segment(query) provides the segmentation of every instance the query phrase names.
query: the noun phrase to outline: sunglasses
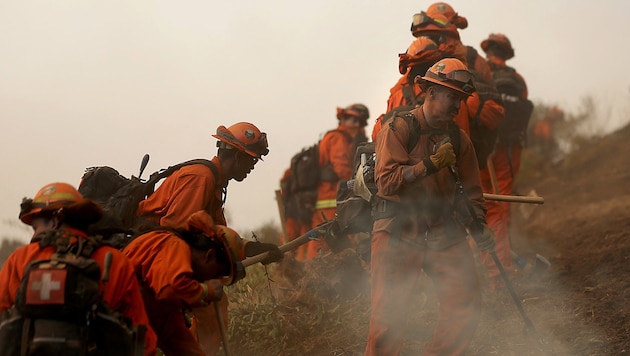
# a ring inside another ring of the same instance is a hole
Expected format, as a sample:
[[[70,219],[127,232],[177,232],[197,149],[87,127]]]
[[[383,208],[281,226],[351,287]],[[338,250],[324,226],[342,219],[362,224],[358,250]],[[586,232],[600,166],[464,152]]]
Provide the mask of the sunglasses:
[[[441,28],[445,28],[452,24],[448,21],[446,21],[439,19],[435,19],[431,17],[423,11],[413,15],[412,24],[412,28],[425,26],[429,24],[433,24]]]
[[[454,84],[468,94],[472,94],[475,90],[473,76],[469,71],[463,70],[455,70],[448,73],[441,72],[437,74],[429,71],[425,75],[433,79]]]

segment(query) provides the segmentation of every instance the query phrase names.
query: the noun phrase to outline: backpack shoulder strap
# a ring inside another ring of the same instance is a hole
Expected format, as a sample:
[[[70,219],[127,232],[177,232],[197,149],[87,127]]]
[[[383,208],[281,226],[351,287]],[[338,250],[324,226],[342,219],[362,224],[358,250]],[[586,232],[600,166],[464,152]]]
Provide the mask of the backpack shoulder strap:
[[[477,50],[473,47],[471,46],[467,46],[466,63],[469,70],[473,69],[474,71],[474,65],[476,61],[478,54]]]
[[[107,245],[98,238],[89,236],[87,237],[79,237],[65,230],[49,230],[39,235],[39,240],[38,242],[40,249],[50,246],[54,246],[56,255],[64,255],[71,252],[78,256],[81,256],[89,259],[99,246]],[[72,245],[70,243],[72,236],[76,239],[77,243]]]
[[[446,130],[440,129],[427,129],[423,130],[415,116],[412,112],[403,112],[405,113],[396,114],[396,116],[402,118],[408,125],[411,131],[408,143],[407,144],[407,152],[410,152],[417,144],[422,134],[447,134],[451,139],[456,156],[458,155],[460,147],[460,141],[461,139],[459,126],[454,122],[450,124]]]
[[[155,172],[151,175],[147,181],[147,184],[151,184],[154,186],[158,181],[171,175],[176,171],[185,166],[200,164],[204,165],[211,169],[216,178],[218,175],[218,169],[215,164],[211,161],[206,159],[193,159],[169,167],[165,169]]]

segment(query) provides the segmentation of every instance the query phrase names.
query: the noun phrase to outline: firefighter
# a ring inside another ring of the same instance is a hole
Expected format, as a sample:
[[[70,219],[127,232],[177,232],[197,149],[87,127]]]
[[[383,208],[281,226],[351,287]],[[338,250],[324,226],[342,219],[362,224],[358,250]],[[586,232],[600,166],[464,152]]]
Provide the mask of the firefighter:
[[[319,143],[319,159],[320,179],[317,189],[317,198],[312,219],[312,228],[325,222],[325,219],[331,220],[335,217],[336,207],[337,188],[339,181],[352,179],[354,155],[358,144],[367,141],[365,130],[369,116],[369,110],[365,105],[357,103],[344,108],[337,108],[337,114],[338,124],[337,128],[326,133]],[[308,242],[306,259],[311,259],[319,256],[329,251],[327,244],[322,238]]]
[[[505,111],[505,118],[498,129],[497,143],[493,152],[488,159],[487,169],[482,170],[482,182],[491,182],[491,187],[484,186],[484,191],[496,194],[513,195],[514,183],[520,168],[522,150],[526,143],[526,134],[529,121],[534,106],[528,99],[528,92],[525,80],[515,69],[506,65],[506,61],[514,57],[514,50],[509,39],[503,33],[492,34],[481,42],[481,48],[486,54],[487,60],[493,74],[493,82],[503,99]],[[510,203],[494,201],[487,201],[487,216],[488,222],[495,234],[496,248],[496,255],[508,273],[509,277],[513,274],[511,246],[509,237],[510,211]],[[486,251],[480,254],[482,264],[487,268],[490,288],[495,288],[503,286],[504,282],[492,257]]]
[[[311,229],[312,219],[312,212],[300,206],[299,201],[295,195],[291,193],[291,188],[293,177],[291,168],[287,168],[284,173],[280,181],[281,193],[281,198],[283,199],[284,223],[287,236],[284,236],[284,243],[289,242],[300,236],[305,234]],[[302,243],[295,251],[294,255],[296,260],[301,261],[306,259],[307,245]]]
[[[216,156],[211,159],[213,169],[203,164],[185,166],[167,178],[150,197],[140,203],[137,215],[150,222],[156,223],[163,227],[178,229],[184,227],[189,216],[200,210],[206,211],[218,225],[228,225],[223,210],[227,193],[227,188],[229,180],[243,181],[255,167],[256,163],[269,153],[267,135],[249,122],[238,122],[229,127],[219,126],[213,136],[217,141],[218,150]],[[200,344],[206,354],[213,355],[217,353],[222,340],[218,326],[214,308],[202,307],[192,310],[196,317]],[[222,320],[227,324],[228,299],[225,293],[219,302],[223,316]],[[217,287],[222,284],[219,280],[212,281]],[[279,258],[283,255],[278,251],[273,255]]]
[[[466,99],[466,105],[462,107],[462,112],[455,120],[460,127],[470,136],[475,147],[481,169],[485,166],[485,161],[494,146],[494,140],[488,138],[486,133],[496,129],[504,118],[504,113],[500,96],[492,84],[492,74],[489,66],[485,59],[479,55],[474,48],[463,44],[460,39],[459,30],[467,28],[468,23],[466,18],[457,14],[451,6],[443,2],[438,2],[429,6],[426,11],[414,14],[411,26],[411,32],[414,37],[427,37],[435,42],[440,50],[448,54],[448,56],[457,58],[463,62],[475,76],[476,92]]]
[[[414,82],[415,77],[419,75],[423,75],[427,69],[440,59],[447,57],[447,54],[439,49],[436,43],[427,37],[418,37],[413,41],[405,52],[399,54],[399,71],[402,76],[398,81],[390,90],[390,95],[387,101],[387,108],[386,113],[390,113],[393,109],[406,110],[410,110],[419,106],[424,102],[424,93],[418,84]],[[371,137],[374,142],[376,137],[381,128],[382,120],[386,117],[383,115],[376,120]],[[446,22],[446,19],[441,15],[437,15],[442,21]]]
[[[422,77],[417,78],[426,94],[424,104],[410,112],[414,116],[396,117],[381,129],[376,141],[376,156],[375,179],[378,191],[373,211],[374,219],[371,252],[371,311],[368,339],[365,355],[399,355],[402,349],[409,304],[414,302],[414,289],[423,270],[433,280],[438,296],[438,315],[434,334],[423,353],[433,355],[461,355],[467,349],[479,321],[481,309],[481,291],[473,254],[467,240],[467,229],[476,221],[481,228],[475,236],[478,246],[483,250],[493,248],[493,234],[485,222],[485,208],[477,162],[472,144],[467,135],[454,124],[454,119],[465,99],[474,92],[473,77],[462,62],[453,57],[437,61]],[[458,210],[460,196],[455,181],[461,181],[466,199],[472,206],[476,216]],[[419,126],[419,137],[411,130]],[[460,179],[455,179],[456,171]]]
[[[533,148],[537,154],[548,159],[550,163],[555,164],[562,160],[562,153],[555,137],[554,132],[558,124],[564,121],[565,115],[564,111],[556,106],[552,106],[544,116],[536,121],[532,130],[533,138]]]
[[[0,313],[5,312],[14,305],[16,296],[27,265],[33,261],[50,259],[57,249],[51,245],[42,247],[47,233],[58,231],[63,233],[62,237],[68,239],[68,250],[77,254],[76,247],[85,244],[88,237],[86,233],[88,226],[98,221],[102,216],[102,211],[99,205],[89,199],[85,199],[74,187],[67,183],[55,182],[46,185],[39,190],[32,199],[25,198],[22,203],[19,217],[22,222],[32,227],[34,232],[32,240],[28,245],[20,247],[10,255],[0,271]],[[132,321],[133,325],[143,325],[147,328],[145,336],[145,355],[155,355],[156,336],[149,323],[133,267],[127,258],[117,249],[101,244],[92,253],[90,257],[98,263],[101,271],[105,271],[105,256],[111,253],[112,261],[109,270],[109,279],[106,285],[101,281],[100,288],[104,300],[111,309],[119,312]]]
[[[144,301],[151,324],[157,335],[159,349],[167,355],[204,355],[198,342],[188,328],[182,311],[194,307],[204,307],[221,299],[224,289],[206,281],[213,279],[220,279],[224,285],[231,285],[245,276],[245,272],[240,262],[247,256],[275,250],[275,245],[252,241],[244,241],[234,230],[222,225],[215,225],[210,216],[204,211],[199,211],[190,216],[184,228],[173,230],[156,230],[142,235],[133,240],[123,251],[132,263],[141,282]],[[271,262],[276,257],[270,257]]]

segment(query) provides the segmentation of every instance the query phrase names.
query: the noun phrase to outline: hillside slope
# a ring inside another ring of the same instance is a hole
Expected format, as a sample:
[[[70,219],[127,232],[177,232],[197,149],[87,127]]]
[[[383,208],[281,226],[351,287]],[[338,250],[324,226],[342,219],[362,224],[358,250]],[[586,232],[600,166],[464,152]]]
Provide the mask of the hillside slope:
[[[630,140],[630,125],[604,138],[588,143],[543,174],[528,174],[529,179],[519,181],[517,188],[522,194],[533,190],[546,199],[544,205],[513,205],[512,237],[514,249],[530,263],[536,254],[546,256],[552,267],[541,275],[523,271],[514,279],[514,289],[536,331],[527,333],[524,322],[508,292],[484,290],[484,310],[478,330],[470,349],[469,355],[606,355],[621,354],[630,350],[630,264]],[[368,274],[362,270],[353,254],[344,253],[301,264],[287,258],[281,265],[271,269],[271,281],[255,270],[242,284],[229,292],[231,300],[230,342],[236,355],[362,355],[365,346],[369,314]],[[418,290],[416,302],[408,307],[410,317],[403,355],[418,355],[430,338],[436,316],[436,299],[429,280]]]

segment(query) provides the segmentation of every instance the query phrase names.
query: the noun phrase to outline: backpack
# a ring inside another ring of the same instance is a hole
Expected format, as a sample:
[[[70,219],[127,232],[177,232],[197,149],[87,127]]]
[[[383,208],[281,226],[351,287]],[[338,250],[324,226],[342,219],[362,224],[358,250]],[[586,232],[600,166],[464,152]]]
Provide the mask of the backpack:
[[[526,133],[529,122],[534,106],[530,100],[519,97],[526,89],[526,85],[522,78],[517,75],[515,69],[507,66],[499,66],[489,61],[493,76],[493,83],[502,97],[505,111],[505,117],[499,126],[498,131],[498,143],[508,146],[514,144],[526,144]]]
[[[340,182],[337,193],[337,207],[336,218],[340,231],[345,234],[350,234],[362,232],[370,233],[372,229],[373,218],[372,213],[372,204],[377,193],[377,189],[374,178],[374,170],[377,158],[375,151],[375,141],[358,144],[354,160],[354,179]],[[406,148],[408,153],[416,146],[422,134],[440,134],[449,133],[455,152],[459,152],[460,140],[459,126],[453,122],[448,130],[426,129],[421,129],[413,113],[409,111],[397,111],[403,107],[392,110],[384,115],[382,126],[389,124],[396,118],[403,119],[412,130]]]
[[[319,142],[311,146],[304,148],[292,157],[290,166],[292,174],[286,199],[290,203],[286,205],[299,206],[297,214],[299,221],[306,223],[311,223],[317,199],[317,191],[319,183],[323,181],[337,182],[339,179],[330,165],[321,168],[319,164]],[[347,140],[351,142],[352,138],[348,134],[340,130],[330,130],[326,134],[333,132],[341,132]]]
[[[93,237],[85,238],[74,237],[66,231],[56,230],[44,232],[38,246],[42,249],[53,245],[57,251],[48,259],[31,261],[27,266],[15,299],[15,305],[4,314],[0,326],[0,355],[5,356],[30,355],[143,355],[146,326],[133,327],[131,321],[108,307],[99,288],[100,280],[105,287],[108,279],[112,256],[110,251],[105,258],[106,271],[101,271],[99,264],[90,256],[102,243]],[[70,238],[76,238],[78,243],[70,245]]]
[[[84,198],[88,198],[98,203],[103,208],[103,218],[89,228],[92,233],[109,237],[117,234],[134,235],[142,221],[136,214],[139,203],[153,193],[158,182],[172,174],[179,169],[187,165],[200,164],[208,166],[216,177],[218,173],[217,167],[211,161],[204,159],[193,159],[152,173],[146,181],[134,176],[127,178],[123,176],[115,169],[107,166],[91,167],[87,168],[81,180],[78,190]],[[144,167],[148,161],[148,155],[146,155],[142,166]]]
[[[480,98],[480,104],[478,109],[470,121],[470,138],[474,147],[480,169],[486,168],[487,159],[492,152],[497,141],[498,129],[490,129],[485,126],[480,119],[480,115],[484,105],[485,101],[492,100],[498,103],[503,103],[500,94],[492,83],[488,83],[481,73],[474,69],[474,64],[478,56],[478,52],[472,47],[468,46],[466,59],[469,71],[473,74],[475,88]]]

